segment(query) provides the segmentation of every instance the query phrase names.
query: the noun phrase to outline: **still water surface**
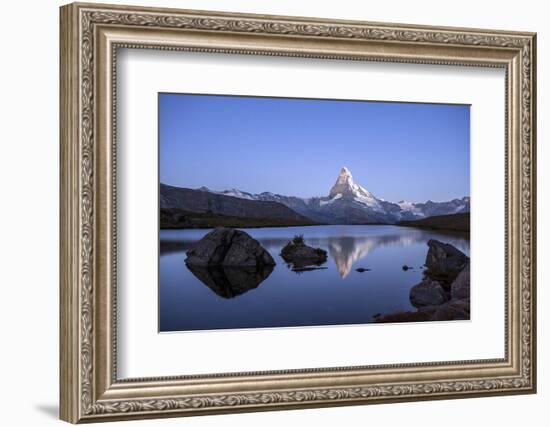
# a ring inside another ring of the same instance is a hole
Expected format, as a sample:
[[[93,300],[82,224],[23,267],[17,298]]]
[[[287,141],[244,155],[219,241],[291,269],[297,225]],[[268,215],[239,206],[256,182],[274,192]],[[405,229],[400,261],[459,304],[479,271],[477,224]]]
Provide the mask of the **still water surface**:
[[[394,226],[327,225],[323,226],[243,229],[262,244],[278,264],[272,269],[252,273],[238,270],[192,271],[185,264],[185,252],[211,230],[160,230],[160,258],[159,315],[161,332],[218,329],[353,324],[372,323],[375,315],[414,310],[409,301],[409,289],[422,280],[422,269],[428,248],[427,241],[433,238],[453,245],[469,256],[469,240],[466,235]],[[308,245],[322,248],[328,252],[328,261],[318,268],[307,271],[294,272],[279,256],[280,251],[293,236],[303,234]],[[362,273],[355,271],[359,267],[371,269]],[[403,271],[402,265],[413,266],[411,270]]]

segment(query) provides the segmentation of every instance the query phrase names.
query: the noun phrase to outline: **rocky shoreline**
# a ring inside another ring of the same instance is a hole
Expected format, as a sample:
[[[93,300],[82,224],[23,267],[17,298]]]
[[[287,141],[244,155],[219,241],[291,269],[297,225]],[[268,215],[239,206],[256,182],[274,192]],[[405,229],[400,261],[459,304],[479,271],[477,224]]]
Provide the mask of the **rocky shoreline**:
[[[396,312],[377,317],[375,321],[380,323],[417,321],[470,320],[470,258],[451,245],[432,239],[428,241],[429,248],[426,259],[423,281],[411,288],[409,297],[411,303],[418,311]]]

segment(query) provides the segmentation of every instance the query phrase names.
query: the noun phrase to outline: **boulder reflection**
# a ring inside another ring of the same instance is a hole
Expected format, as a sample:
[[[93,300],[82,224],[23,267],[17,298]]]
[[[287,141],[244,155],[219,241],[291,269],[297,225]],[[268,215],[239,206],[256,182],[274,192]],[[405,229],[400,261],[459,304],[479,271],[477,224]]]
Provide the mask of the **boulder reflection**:
[[[267,279],[273,270],[273,266],[265,266],[257,268],[243,267],[224,267],[220,266],[212,267],[202,267],[187,265],[187,268],[203,283],[218,295],[224,298],[233,298],[259,286],[263,281]]]

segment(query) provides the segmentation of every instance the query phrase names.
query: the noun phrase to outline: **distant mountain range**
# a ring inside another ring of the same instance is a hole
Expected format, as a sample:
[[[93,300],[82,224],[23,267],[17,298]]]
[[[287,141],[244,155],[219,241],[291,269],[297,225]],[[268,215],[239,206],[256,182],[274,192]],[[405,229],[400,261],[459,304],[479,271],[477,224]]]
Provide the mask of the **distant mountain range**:
[[[254,194],[235,189],[220,191],[214,191],[206,187],[195,189],[186,189],[160,184],[160,210],[178,210],[236,217],[254,218],[258,219],[275,218],[280,222],[340,224],[395,224],[401,221],[422,219],[427,217],[470,212],[470,197],[465,197],[445,202],[434,202],[416,203],[403,201],[394,203],[376,197],[366,189],[355,182],[349,170],[344,167],[340,172],[334,185],[325,197],[302,198],[265,192]]]

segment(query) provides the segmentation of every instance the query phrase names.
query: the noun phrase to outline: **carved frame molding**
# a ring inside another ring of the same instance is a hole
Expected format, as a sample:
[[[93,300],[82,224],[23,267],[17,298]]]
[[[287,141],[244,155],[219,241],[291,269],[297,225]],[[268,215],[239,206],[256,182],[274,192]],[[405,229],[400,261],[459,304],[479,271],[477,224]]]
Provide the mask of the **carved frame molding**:
[[[61,301],[61,419],[76,422],[351,404],[356,404],[534,392],[536,387],[535,294],[535,199],[535,34],[480,30],[266,16],[84,4],[73,4],[61,7]],[[311,57],[320,58],[503,67],[507,73],[507,125],[506,227],[507,253],[506,357],[501,360],[450,362],[373,367],[358,367],[165,378],[148,378],[125,381],[116,379],[116,200],[114,139],[116,132],[116,50],[121,47]]]

